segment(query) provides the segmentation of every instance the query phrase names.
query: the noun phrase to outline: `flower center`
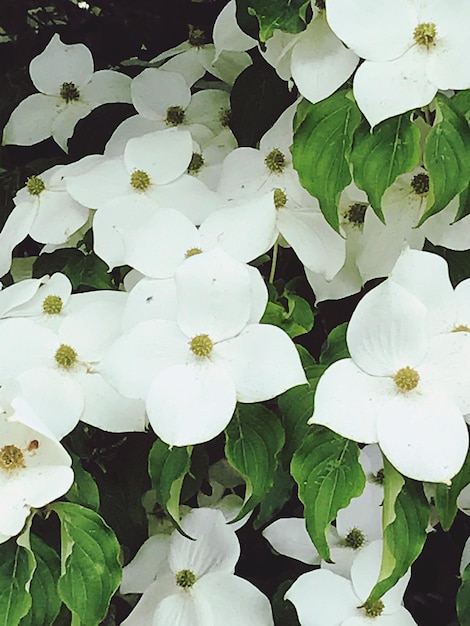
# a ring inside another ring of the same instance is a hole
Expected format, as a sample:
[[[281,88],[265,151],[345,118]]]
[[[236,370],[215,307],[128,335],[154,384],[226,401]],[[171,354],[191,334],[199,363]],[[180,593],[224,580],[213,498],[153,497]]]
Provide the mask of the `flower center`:
[[[208,41],[207,35],[203,29],[195,27],[190,27],[190,30],[188,40],[189,44],[194,47],[200,47],[206,44]]]
[[[78,101],[80,98],[80,93],[76,85],[72,82],[64,82],[60,88],[59,94],[62,99],[67,103],[74,101]]]
[[[200,358],[207,358],[211,355],[213,347],[213,342],[207,334],[196,335],[191,341],[190,344],[190,348],[194,355]]]
[[[356,527],[349,531],[349,532],[345,538],[345,545],[355,550],[360,549],[364,545],[365,541],[365,537],[362,531]]]
[[[151,184],[151,180],[149,176],[145,171],[141,170],[135,170],[131,175],[130,183],[134,190],[140,193],[145,191],[149,188]]]
[[[384,469],[380,468],[376,474],[372,474],[372,482],[379,485],[383,485],[384,483],[385,478]]]
[[[54,295],[48,295],[44,300],[42,306],[44,313],[52,315],[59,314],[63,307],[63,303],[62,299],[58,296]]]
[[[167,108],[166,114],[165,121],[168,126],[176,126],[180,125],[184,122],[185,118],[185,112],[181,106],[171,106]]]
[[[269,171],[278,174],[282,173],[286,166],[286,161],[285,156],[279,149],[275,148],[265,157],[265,164]]]
[[[470,332],[470,328],[468,326],[464,325],[458,325],[453,328],[452,332]]]
[[[188,173],[191,174],[195,174],[199,172],[201,170],[205,163],[202,154],[198,153],[193,153],[191,160],[187,169]]]
[[[225,127],[229,127],[230,122],[231,118],[231,110],[227,108],[225,109],[221,109],[219,116],[219,120],[222,126]]]
[[[287,196],[284,192],[284,191],[279,188],[275,188],[274,191],[274,204],[276,209],[279,209],[285,207],[287,202]]]
[[[28,178],[26,184],[26,188],[30,195],[39,196],[45,188],[45,184],[43,180],[37,176],[33,176]]]
[[[377,617],[381,615],[384,609],[384,605],[381,599],[379,599],[374,602],[367,602],[363,606],[367,617],[373,618]]]
[[[7,471],[13,471],[16,469],[25,467],[24,459],[24,455],[21,449],[14,445],[7,445],[0,449],[0,469],[3,469]]]
[[[399,369],[394,376],[393,379],[399,391],[404,392],[410,391],[416,388],[419,382],[420,377],[417,371],[407,365],[406,367]]]
[[[77,359],[77,352],[70,346],[66,344],[61,344],[55,354],[55,360],[59,366],[65,369],[69,369],[76,363]]]
[[[176,575],[176,584],[184,589],[187,589],[193,586],[196,581],[196,576],[193,571],[188,569],[184,569],[179,571]]]
[[[429,177],[426,173],[421,173],[414,176],[410,184],[414,192],[418,195],[423,195],[429,192]]]
[[[195,247],[188,249],[185,254],[185,258],[188,258],[195,255],[200,254],[203,252],[201,248]]]
[[[351,204],[348,210],[345,215],[346,219],[354,226],[359,226],[363,224],[365,219],[365,213],[368,206],[366,203],[361,203],[357,203]]]
[[[419,45],[428,49],[431,46],[435,44],[435,40],[437,32],[435,23],[420,23],[415,29],[413,35],[415,42]]]

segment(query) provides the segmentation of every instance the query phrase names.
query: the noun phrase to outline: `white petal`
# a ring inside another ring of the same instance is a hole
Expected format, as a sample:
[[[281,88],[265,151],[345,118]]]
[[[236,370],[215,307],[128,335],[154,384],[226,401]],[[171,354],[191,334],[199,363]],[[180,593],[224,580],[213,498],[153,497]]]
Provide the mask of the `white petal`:
[[[362,531],[367,542],[382,538],[382,512],[383,490],[376,489],[371,485],[366,482],[366,486],[362,494],[358,497],[353,498],[348,506],[338,511],[336,522],[336,527],[339,534],[345,538],[351,529],[356,528]]]
[[[193,593],[189,594],[181,590],[180,593],[167,597],[160,602],[155,612],[152,626],[158,626],[161,624],[166,624],[174,626],[216,626],[212,620],[210,614],[210,605],[206,599]]]
[[[131,290],[128,297],[123,316],[123,327],[127,330],[139,323],[143,321],[157,318],[161,319],[176,320],[176,286],[173,278],[167,279],[151,279],[143,278]]]
[[[0,290],[0,318],[7,317],[11,311],[23,306],[33,298],[41,285],[41,280],[32,278],[23,280]]]
[[[81,93],[85,101],[90,105],[92,110],[104,104],[111,103],[132,103],[131,92],[131,78],[117,71],[109,70],[101,70],[94,73],[89,83],[83,88]]]
[[[359,61],[359,57],[351,50],[345,47],[329,27],[324,17],[321,13],[317,18],[313,20],[302,34],[293,49],[291,65],[292,77],[300,93],[309,101],[315,103],[329,96],[349,78]]]
[[[299,356],[294,344],[287,334],[279,328],[268,324],[250,324],[237,336],[217,346],[217,356],[228,370],[233,378],[237,392],[237,400],[249,403],[267,400],[276,396],[294,386],[304,384],[306,380]]]
[[[189,539],[179,533],[173,533],[171,543],[169,558],[169,566],[175,574],[184,569],[190,569],[199,579],[209,573],[226,574],[232,574],[240,555],[240,548],[238,539],[232,527],[226,524],[223,514],[219,511],[207,508],[194,509],[183,518],[181,526],[186,535],[194,540]]]
[[[150,120],[138,115],[134,115],[124,120],[116,129],[111,136],[105,147],[104,155],[111,158],[123,155],[125,147],[129,139],[141,136],[159,130],[163,130],[167,126],[161,121]]]
[[[71,82],[77,87],[82,87],[89,82],[92,76],[94,67],[93,58],[89,49],[84,44],[76,44],[68,45],[62,43],[58,34],[54,34],[51,40],[42,53],[34,58],[30,64],[30,75],[33,83],[38,90],[48,95],[59,95],[60,86],[66,82]]]
[[[386,281],[364,296],[356,308],[350,321],[347,332],[347,342],[350,353],[356,364],[371,375],[380,376],[392,376],[400,369],[406,366],[414,367],[420,363],[427,351],[426,321],[427,313],[425,306],[409,292],[392,281]]]
[[[54,119],[52,127],[52,136],[58,145],[66,152],[68,151],[67,145],[68,139],[72,136],[77,123],[91,112],[91,108],[89,104],[81,101],[77,101],[66,105]]]
[[[248,50],[257,45],[257,41],[243,32],[240,28],[236,19],[236,4],[235,0],[230,0],[225,6],[219,14],[214,24],[213,33],[213,37],[216,53],[216,60],[223,50],[238,51],[243,51]]]
[[[59,103],[58,98],[41,94],[33,94],[24,99],[13,111],[4,129],[2,142],[4,146],[9,144],[30,146],[49,138],[52,134],[53,123],[60,111],[57,107]]]
[[[174,574],[168,574],[160,577],[146,589],[142,597],[126,620],[122,621],[122,626],[133,626],[152,625],[155,612],[160,602],[166,598],[178,592],[179,589],[176,585]]]
[[[0,386],[10,378],[14,378],[25,370],[54,363],[54,355],[59,345],[59,339],[53,332],[27,319],[13,318],[0,321],[0,344],[3,348],[0,352]]]
[[[166,369],[155,377],[148,392],[146,404],[149,420],[156,434],[169,445],[182,446],[200,443],[211,440],[223,431],[232,417],[236,404],[236,392],[231,377],[221,368],[208,361],[178,365]]]
[[[76,176],[71,176],[66,178],[66,182],[67,190],[74,199],[84,206],[91,208],[99,208],[106,202],[125,195],[131,195],[133,190],[130,184],[130,175],[124,164],[123,160],[119,158],[114,158],[102,162],[83,174]]]
[[[373,127],[383,120],[421,106],[429,104],[437,92],[437,87],[426,78],[424,53],[416,46],[407,53],[394,61],[382,62],[365,61],[356,71],[353,84],[354,94],[359,107],[371,125]]]
[[[190,338],[200,334],[208,334],[214,343],[233,336],[242,330],[250,318],[251,302],[251,287],[249,274],[245,266],[228,255],[218,246],[206,252],[189,257],[177,270],[175,276],[178,304],[177,321],[182,331]]]
[[[87,221],[89,214],[89,210],[77,202],[65,191],[52,190],[48,191],[46,188],[41,194],[39,201],[39,205],[36,217],[30,229],[30,234],[33,239],[41,243],[62,244]]]
[[[37,206],[31,203],[23,203],[16,206],[9,215],[0,234],[0,277],[8,272],[10,268],[12,260],[12,253],[16,245],[22,241],[27,235],[36,216],[37,210]]]
[[[293,558],[310,565],[318,565],[320,562],[320,558],[306,529],[304,518],[283,518],[275,521],[263,530],[262,535],[278,553]]]
[[[437,246],[442,246],[454,250],[468,250],[470,247],[470,215],[456,222],[454,221],[457,212],[458,204],[458,196],[456,196],[445,209],[428,219],[419,229],[425,234],[427,239]]]
[[[187,124],[195,123],[203,125],[210,129],[213,133],[217,134],[223,131],[224,127],[221,122],[221,114],[225,111],[230,109],[230,99],[229,95],[226,91],[219,89],[206,89],[195,93],[192,97],[185,114],[185,119]]]
[[[295,607],[302,626],[339,626],[350,616],[355,614],[358,603],[358,598],[354,592],[350,581],[327,570],[319,569],[300,576],[288,590],[284,597],[293,603]]]
[[[154,68],[147,68],[132,81],[131,91],[132,93],[132,101],[139,114],[150,120],[161,120],[165,115],[169,106],[179,106],[185,110],[191,100],[191,94],[186,82],[182,76],[177,73]]]
[[[414,391],[398,395],[379,411],[377,418],[377,429],[380,447],[385,455],[398,470],[406,476],[420,481],[449,483],[451,478],[461,469],[468,450],[468,430],[462,415],[458,408],[440,392],[434,393],[430,391],[420,394]]]
[[[170,535],[157,534],[150,537],[144,542],[132,560],[123,569],[122,581],[120,587],[121,594],[134,593],[144,593],[149,586],[153,583],[157,575],[161,575],[168,570],[167,560],[170,547]]]

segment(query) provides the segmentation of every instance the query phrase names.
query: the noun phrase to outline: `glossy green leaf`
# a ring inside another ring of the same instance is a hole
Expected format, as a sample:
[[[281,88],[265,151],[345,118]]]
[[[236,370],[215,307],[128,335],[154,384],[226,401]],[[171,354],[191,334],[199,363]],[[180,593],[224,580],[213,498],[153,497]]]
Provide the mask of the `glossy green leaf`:
[[[291,473],[298,486],[299,498],[303,503],[307,529],[311,538],[321,557],[326,561],[330,561],[330,551],[327,539],[328,526],[336,517],[339,510],[347,506],[353,498],[361,494],[365,485],[365,476],[359,461],[359,447],[356,443],[346,439],[322,426],[314,425],[293,457],[291,465]]]
[[[66,495],[66,498],[71,502],[77,503],[92,509],[97,512],[100,507],[100,500],[98,487],[92,475],[83,468],[80,458],[71,452],[72,462],[72,466],[74,473],[74,483]]]
[[[460,493],[470,482],[470,452],[469,450],[463,466],[457,475],[453,477],[450,486],[441,483],[436,485],[435,502],[442,528],[447,531],[451,528],[458,510],[457,503],[457,499]]]
[[[184,479],[190,470],[192,447],[170,447],[158,438],[153,445],[148,458],[148,468],[153,488],[156,492],[157,501],[162,506],[164,510],[174,521],[178,526],[180,519],[179,509],[180,503],[180,496]]]
[[[284,444],[285,436],[280,420],[274,413],[261,404],[239,404],[225,432],[226,439],[225,450],[226,457],[229,462],[242,476],[246,485],[244,504],[236,519],[240,519],[260,503],[272,487],[278,462],[278,455]]]
[[[273,36],[275,30],[279,29],[286,32],[295,33],[300,32],[306,28],[305,17],[306,9],[310,3],[309,0],[290,0],[287,2],[284,0],[237,0],[237,15],[242,24],[247,21],[241,17],[241,13],[256,17],[258,21],[260,42],[265,42]],[[252,34],[252,29],[250,24],[250,34]],[[254,37],[258,36],[256,33]]]
[[[285,444],[282,450],[280,458],[285,469],[289,468],[293,454],[300,446],[307,435],[311,432],[311,428],[307,423],[308,419],[313,415],[314,401],[314,389],[309,385],[302,385],[291,388],[278,397],[278,404],[285,433]]]
[[[399,175],[410,171],[419,164],[421,156],[419,128],[410,120],[409,113],[388,119],[375,127],[371,134],[369,124],[365,123],[361,124],[354,135],[354,139],[351,157],[351,162],[353,166],[353,177],[357,186],[366,192],[370,203],[380,220],[384,221],[381,203],[383,194]]]
[[[456,195],[464,191],[470,183],[470,129],[466,119],[453,105],[451,100],[439,93],[436,97],[436,120],[427,138],[424,155],[424,164],[428,171],[430,182],[430,196],[432,204],[427,208],[418,225],[422,224],[427,218],[443,210]]]
[[[59,596],[73,614],[73,626],[98,626],[107,613],[111,598],[120,584],[122,572],[120,562],[120,545],[113,531],[97,513],[78,504],[66,502],[55,502],[50,508],[59,516],[61,527],[61,574],[58,585]]]
[[[74,290],[83,289],[113,289],[114,285],[106,263],[93,253],[85,255],[79,250],[75,248],[65,248],[56,250],[51,253],[47,253],[39,255],[33,265],[33,277],[39,277],[56,272],[63,272],[70,280]]]
[[[289,473],[283,469],[279,464],[275,472],[273,485],[261,502],[259,512],[253,523],[254,530],[257,530],[271,521],[274,517],[284,506],[290,498],[294,487],[294,483]]]
[[[459,207],[455,216],[454,221],[457,221],[465,217],[470,214],[470,185],[459,195]]]
[[[60,611],[62,603],[57,590],[57,585],[60,575],[60,559],[56,552],[40,538],[33,534],[30,536],[31,548],[37,564],[30,586],[30,592],[32,600],[32,605],[30,610],[26,616],[20,621],[20,626],[50,626],[54,622]]]
[[[456,602],[456,608],[460,626],[470,626],[470,564],[468,564],[464,571],[461,578],[461,583],[457,593]]]
[[[349,160],[353,136],[363,117],[352,98],[349,90],[340,90],[321,102],[302,106],[300,115],[303,121],[294,120],[294,139],[292,151],[294,166],[298,173],[302,186],[319,200],[321,210],[329,223],[335,230],[339,231],[338,203],[341,192],[351,181]]]
[[[320,357],[320,363],[325,366],[328,366],[341,359],[348,358],[350,357],[346,339],[348,323],[346,322],[331,330],[328,336],[325,350],[322,353]]]
[[[384,494],[383,515],[384,541],[381,570],[378,583],[374,586],[367,601],[374,602],[391,589],[406,572],[422,551],[427,535],[426,531],[429,521],[429,506],[424,493],[422,483],[404,477],[384,458]]]
[[[30,551],[16,542],[15,537],[0,545],[0,626],[17,626],[30,609],[32,602],[29,587],[36,565],[35,560]]]

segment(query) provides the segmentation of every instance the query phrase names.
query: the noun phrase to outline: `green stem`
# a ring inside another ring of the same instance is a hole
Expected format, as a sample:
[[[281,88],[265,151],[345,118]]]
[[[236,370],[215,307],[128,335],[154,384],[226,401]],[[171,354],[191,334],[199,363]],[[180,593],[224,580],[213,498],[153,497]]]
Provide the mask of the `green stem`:
[[[279,245],[277,241],[276,241],[273,247],[272,261],[270,273],[269,278],[269,283],[273,285],[275,273],[277,261]]]

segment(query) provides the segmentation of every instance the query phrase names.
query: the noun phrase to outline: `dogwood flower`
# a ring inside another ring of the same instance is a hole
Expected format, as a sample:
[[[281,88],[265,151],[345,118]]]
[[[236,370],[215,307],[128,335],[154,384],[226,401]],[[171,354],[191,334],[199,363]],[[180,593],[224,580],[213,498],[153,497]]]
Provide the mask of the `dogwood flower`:
[[[439,89],[466,89],[470,83],[470,69],[466,60],[470,53],[470,43],[467,36],[466,25],[470,16],[470,9],[465,0],[455,0],[449,5],[441,5],[431,0],[385,0],[378,5],[372,0],[362,0],[352,3],[347,0],[326,0],[326,12],[329,25],[339,38],[358,55],[365,59],[355,73],[353,87],[355,97],[358,105],[372,126],[387,118],[429,104]]]
[[[88,48],[82,44],[67,45],[62,43],[58,34],[55,34],[43,52],[30,62],[30,75],[33,83],[40,93],[33,94],[22,101],[12,113],[3,133],[3,144],[33,145],[51,136],[62,149],[67,153],[67,142],[72,135],[76,124],[98,106],[112,102],[131,103],[130,88],[131,79],[125,75],[111,70],[94,71],[93,58]]]
[[[301,575],[285,594],[285,598],[294,604],[301,626],[368,626],[372,623],[376,626],[417,626],[411,615],[402,605],[402,598],[410,577],[410,570],[380,599],[373,603],[366,601],[379,576],[382,553],[382,540],[377,540],[368,545],[356,555],[351,568],[351,580],[324,569],[320,569]]]
[[[320,380],[316,390],[314,414],[308,422],[322,424],[350,439],[366,443],[379,443],[381,450],[395,467],[406,476],[431,482],[449,482],[462,466],[468,450],[468,432],[463,415],[470,412],[470,398],[466,364],[470,356],[470,344],[458,333],[450,333],[430,338],[427,331],[427,310],[421,301],[393,281],[386,281],[365,295],[354,312],[348,328],[347,341],[351,358],[339,360],[330,366]],[[457,369],[447,370],[448,358]]]
[[[144,592],[142,598],[127,619],[123,622],[123,626],[134,626],[170,624],[177,626],[216,626],[223,622],[229,626],[245,623],[255,626],[270,626],[274,624],[268,599],[249,582],[233,574],[234,569],[240,555],[240,546],[234,530],[228,526],[222,513],[217,510],[203,508],[191,510],[183,519],[181,525],[188,538],[175,531],[170,538],[151,537],[140,549],[133,562],[124,568],[121,593]]]

